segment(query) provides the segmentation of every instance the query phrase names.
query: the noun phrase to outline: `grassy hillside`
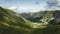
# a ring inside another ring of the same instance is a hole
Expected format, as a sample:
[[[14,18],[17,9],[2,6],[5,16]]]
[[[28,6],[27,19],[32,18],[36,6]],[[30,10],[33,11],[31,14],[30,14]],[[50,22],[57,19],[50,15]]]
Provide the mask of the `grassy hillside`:
[[[40,16],[42,16],[42,19],[41,20],[44,20],[40,22],[33,22],[28,20],[28,19],[25,18],[23,16],[17,13],[12,11],[12,10],[9,9],[5,9],[5,8],[0,7],[0,34],[60,34],[60,24],[52,25],[50,26],[50,24],[47,24],[45,23],[46,21],[47,23],[54,23],[51,20],[52,15],[51,14],[53,14],[53,12],[41,12],[41,13],[40,12],[37,12],[40,13]],[[47,19],[47,20],[44,19]],[[36,18],[37,19],[37,18]],[[40,18],[39,18],[40,19]],[[35,19],[34,19],[35,20]],[[40,21],[40,20],[39,20]]]
[[[28,21],[20,15],[16,13],[11,10],[7,9],[2,9],[4,8],[0,7],[0,34],[20,34],[18,33],[24,34],[27,32],[27,34],[30,30],[31,32],[31,28],[29,24],[29,21]],[[25,33],[23,33],[23,32],[24,32]]]

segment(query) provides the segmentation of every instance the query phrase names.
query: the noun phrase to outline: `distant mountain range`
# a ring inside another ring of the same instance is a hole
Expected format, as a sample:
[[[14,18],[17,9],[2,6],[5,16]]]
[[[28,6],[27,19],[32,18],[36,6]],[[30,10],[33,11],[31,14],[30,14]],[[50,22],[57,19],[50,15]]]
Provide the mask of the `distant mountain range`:
[[[60,10],[56,10],[52,11],[42,11],[34,13],[22,13],[21,15],[26,18],[30,20],[30,21],[37,22],[41,20],[42,19],[48,19],[46,20],[53,18],[54,18],[54,23],[56,20],[57,23],[60,22]]]

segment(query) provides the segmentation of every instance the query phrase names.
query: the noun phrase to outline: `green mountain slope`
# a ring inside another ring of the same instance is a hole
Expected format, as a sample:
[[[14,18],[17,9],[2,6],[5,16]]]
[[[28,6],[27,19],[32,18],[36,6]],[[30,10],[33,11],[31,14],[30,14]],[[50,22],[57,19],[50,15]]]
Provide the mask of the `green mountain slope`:
[[[29,21],[25,19],[25,18],[18,14],[13,12],[14,11],[12,11],[8,9],[3,9],[1,6],[0,9],[0,30],[1,32],[0,33],[2,34],[6,33],[5,34],[20,34],[18,33],[25,34],[27,32],[27,33],[32,30],[30,26],[30,25]],[[23,33],[24,31],[25,33]],[[15,32],[16,32],[17,33],[15,33]]]
[[[29,15],[33,17],[33,20],[32,21],[33,23],[35,23],[35,28],[36,26],[39,27],[35,29],[34,31],[32,31],[30,34],[60,34],[60,10],[54,10],[54,11],[41,11],[42,12],[32,13],[32,15]],[[34,19],[39,17],[40,18],[40,17],[43,17],[40,20],[39,19]],[[44,28],[43,26],[47,25],[47,27]],[[32,18],[27,18],[27,19],[32,19]],[[41,29],[41,24],[43,28]],[[38,22],[38,20],[41,22]],[[36,23],[35,21],[37,21]],[[38,15],[38,16],[37,15]],[[31,20],[30,21],[31,21]],[[58,22],[59,22],[59,23]],[[44,24],[45,24],[45,25]]]
[[[59,13],[59,12],[54,11],[53,12],[51,11],[51,12],[46,11],[46,12],[39,12],[37,14],[40,13],[38,16],[40,15],[42,17],[39,21],[41,21],[41,22],[32,22],[32,21],[30,21],[28,19],[25,18],[23,16],[17,13],[12,11],[12,10],[9,9],[4,9],[4,8],[0,7],[0,34],[60,34],[60,24],[51,25],[52,23],[56,23],[51,20],[57,20],[58,21],[57,18],[54,17],[58,17],[55,15],[56,13]],[[48,24],[46,24],[47,22]],[[59,15],[59,14],[56,14]],[[51,18],[54,18],[54,19]],[[54,14],[54,15],[53,15]],[[36,17],[36,16],[35,17]],[[51,23],[51,24],[50,24]]]

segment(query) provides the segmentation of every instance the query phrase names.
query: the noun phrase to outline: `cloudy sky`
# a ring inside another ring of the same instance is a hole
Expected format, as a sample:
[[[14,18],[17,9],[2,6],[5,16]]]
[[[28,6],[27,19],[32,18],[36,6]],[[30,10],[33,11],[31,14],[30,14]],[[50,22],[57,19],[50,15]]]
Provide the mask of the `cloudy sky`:
[[[23,12],[35,12],[43,10],[46,10],[46,6],[50,7],[54,6],[54,8],[56,4],[57,6],[58,2],[58,1],[54,3],[55,2],[51,2],[51,0],[48,2],[48,0],[0,0],[0,6],[14,10],[16,12],[22,13]],[[55,1],[56,1],[57,0],[55,0]],[[50,3],[49,4],[49,2],[50,2]],[[51,3],[52,3],[52,4],[51,5]]]

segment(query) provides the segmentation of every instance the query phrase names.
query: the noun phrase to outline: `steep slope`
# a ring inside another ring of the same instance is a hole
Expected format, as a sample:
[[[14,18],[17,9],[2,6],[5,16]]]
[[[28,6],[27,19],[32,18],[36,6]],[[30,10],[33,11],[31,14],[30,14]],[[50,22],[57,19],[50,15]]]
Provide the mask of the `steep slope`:
[[[30,34],[60,34],[60,24],[59,23],[60,23],[60,10],[53,10],[53,11],[43,11],[43,12],[41,11],[41,12],[33,13],[31,16],[35,19],[36,18],[40,16],[41,17],[42,17],[39,21],[42,21],[42,23],[41,22],[36,22],[37,23],[33,22],[34,23],[38,25],[35,25],[35,28],[37,26],[38,28],[37,28],[31,32]],[[47,27],[41,29],[41,26],[40,26],[42,24],[43,26],[47,25]],[[39,16],[37,16],[37,15],[39,15]],[[34,16],[37,16],[37,17]],[[36,15],[36,14],[38,14]],[[44,25],[44,24],[46,24]],[[32,15],[33,15],[33,16]],[[29,18],[28,18],[29,19]],[[32,18],[31,18],[32,19]],[[39,26],[38,26],[39,25]]]
[[[26,34],[27,31],[27,33],[32,30],[30,26],[29,20],[28,22],[24,17],[20,16],[22,15],[17,14],[12,11],[8,9],[3,9],[1,6],[0,9],[0,34],[22,34]],[[30,29],[31,29],[31,30],[30,31]],[[23,33],[23,32],[24,32],[25,33]]]
[[[32,22],[22,16],[21,15],[21,14],[16,13],[9,9],[5,9],[1,7],[0,8],[0,34],[60,34],[60,24],[50,25],[54,23],[55,23],[55,19],[57,22],[60,22],[59,20],[60,16],[59,18],[60,14],[60,12],[58,11],[54,11],[52,12],[51,10],[50,12],[48,11],[34,13],[38,15],[39,16],[35,16],[35,17],[31,15],[35,20],[36,17],[43,17],[41,19],[39,18],[39,21],[43,20],[41,21],[43,22]],[[40,13],[39,15],[37,14]],[[58,15],[58,16],[57,17],[57,15]],[[46,24],[47,23],[49,24]]]

